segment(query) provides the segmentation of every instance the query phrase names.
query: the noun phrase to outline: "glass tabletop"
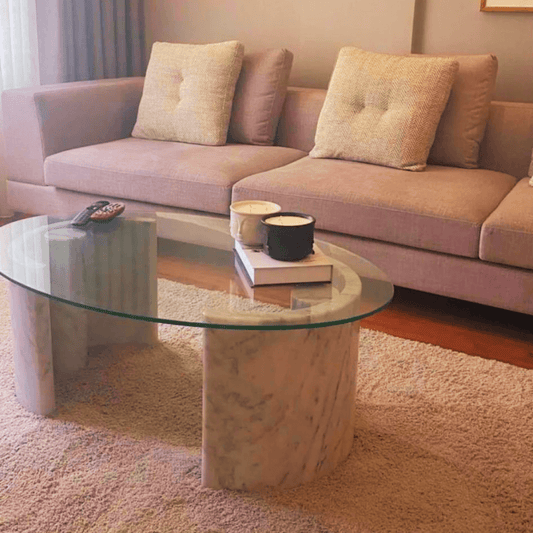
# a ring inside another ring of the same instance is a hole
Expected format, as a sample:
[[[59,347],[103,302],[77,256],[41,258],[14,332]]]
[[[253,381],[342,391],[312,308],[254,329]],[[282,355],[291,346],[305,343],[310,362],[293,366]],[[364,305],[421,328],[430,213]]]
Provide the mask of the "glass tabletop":
[[[393,295],[393,285],[382,271],[365,259],[334,245],[319,240],[315,243],[333,262],[333,274],[331,283],[286,284],[252,287],[243,273],[236,256],[227,218],[175,213],[126,213],[107,223],[90,223],[80,228],[69,225],[72,217],[38,216],[16,221],[0,228],[0,275],[29,290],[61,302],[91,310],[140,320],[196,327],[267,330],[294,329],[322,327],[356,321],[378,312],[387,306]]]

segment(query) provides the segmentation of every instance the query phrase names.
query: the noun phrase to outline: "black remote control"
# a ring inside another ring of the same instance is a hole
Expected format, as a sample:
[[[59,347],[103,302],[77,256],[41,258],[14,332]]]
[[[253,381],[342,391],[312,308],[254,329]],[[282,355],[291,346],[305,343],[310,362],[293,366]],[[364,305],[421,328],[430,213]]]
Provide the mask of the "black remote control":
[[[89,221],[92,214],[93,213],[104,206],[108,205],[110,203],[107,201],[99,201],[92,204],[80,212],[72,219],[71,224],[75,226],[81,226],[85,225]]]

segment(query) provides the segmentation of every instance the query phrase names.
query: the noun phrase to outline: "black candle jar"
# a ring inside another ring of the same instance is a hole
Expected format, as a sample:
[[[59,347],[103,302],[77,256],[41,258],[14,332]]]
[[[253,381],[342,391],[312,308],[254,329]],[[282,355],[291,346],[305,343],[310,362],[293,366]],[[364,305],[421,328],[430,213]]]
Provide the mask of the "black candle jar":
[[[264,227],[263,236],[263,244],[264,250],[268,255],[274,259],[284,261],[298,261],[308,256],[313,250],[315,218],[310,215],[294,212],[280,212],[262,217],[262,223]]]

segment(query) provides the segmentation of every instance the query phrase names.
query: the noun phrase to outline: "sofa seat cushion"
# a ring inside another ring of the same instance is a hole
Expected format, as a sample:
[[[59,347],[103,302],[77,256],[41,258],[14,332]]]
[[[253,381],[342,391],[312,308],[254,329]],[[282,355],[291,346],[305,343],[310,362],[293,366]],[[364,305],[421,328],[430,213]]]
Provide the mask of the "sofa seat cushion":
[[[232,185],[246,176],[290,163],[306,155],[305,152],[290,148],[234,144],[219,146],[209,146],[131,138],[64,151],[48,157],[45,162],[45,184],[60,188],[111,197],[129,199],[158,204],[225,214],[229,212]]]
[[[516,183],[516,178],[502,173],[478,169],[461,169],[456,167],[428,166],[423,173],[412,173],[390,168],[348,161],[314,159],[306,157],[287,166],[245,178],[234,186],[233,201],[255,198],[273,201],[282,206],[283,210],[304,212],[317,217],[316,228],[419,248],[469,257],[478,257],[481,225]]]
[[[480,258],[487,261],[525,268],[533,269],[533,187],[529,185],[529,178],[524,178],[518,182],[513,189],[489,217],[483,225],[481,233]]]

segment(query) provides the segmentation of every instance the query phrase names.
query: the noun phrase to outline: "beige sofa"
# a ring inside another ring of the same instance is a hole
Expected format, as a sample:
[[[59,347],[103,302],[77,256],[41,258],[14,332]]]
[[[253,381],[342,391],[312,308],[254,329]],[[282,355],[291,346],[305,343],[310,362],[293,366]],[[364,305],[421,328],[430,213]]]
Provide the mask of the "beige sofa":
[[[533,190],[527,178],[533,144],[533,104],[493,102],[480,151],[479,167],[470,169],[430,164],[423,172],[412,172],[358,162],[309,158],[326,90],[289,87],[285,100],[274,146],[231,143],[219,147],[132,138],[131,134],[143,88],[142,77],[74,83],[6,91],[3,100],[9,168],[8,195],[12,209],[33,214],[73,213],[100,198],[123,200],[129,210],[207,212],[227,217],[231,202],[250,198],[267,199],[279,203],[284,209],[312,213],[317,219],[318,236],[366,257],[387,272],[393,282],[401,286],[533,314]]]

